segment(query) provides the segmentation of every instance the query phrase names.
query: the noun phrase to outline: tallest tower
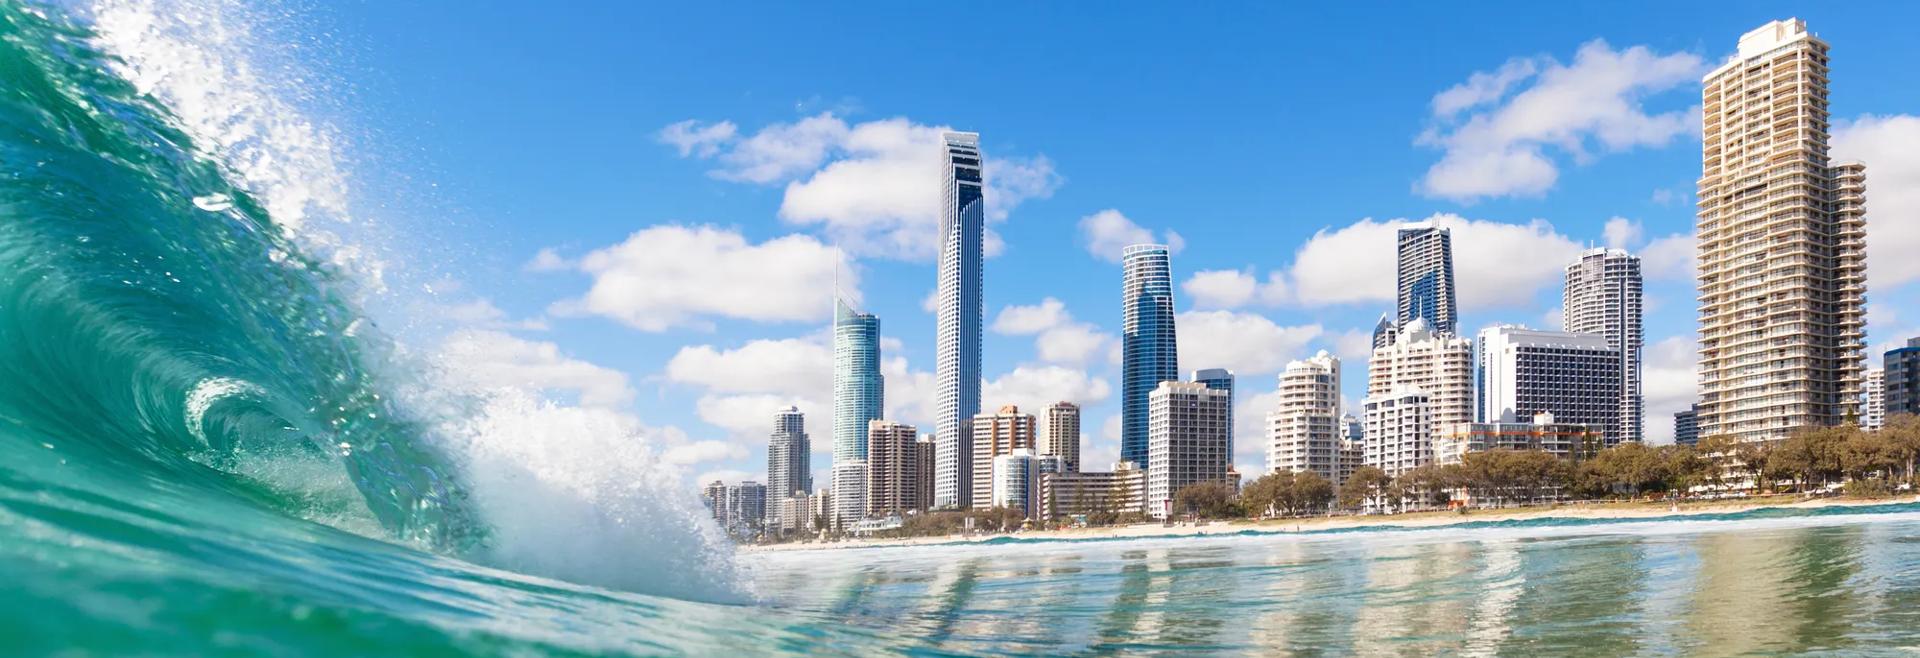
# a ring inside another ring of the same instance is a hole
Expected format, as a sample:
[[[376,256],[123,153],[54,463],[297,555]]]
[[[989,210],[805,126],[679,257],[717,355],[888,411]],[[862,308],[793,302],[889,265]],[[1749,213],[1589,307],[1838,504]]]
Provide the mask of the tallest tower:
[[[977,133],[945,133],[940,252],[937,291],[935,462],[934,506],[939,509],[971,506],[972,458],[970,420],[980,409],[983,285],[984,202],[981,153]]]
[[[1415,319],[1423,319],[1431,330],[1439,334],[1453,335],[1457,333],[1457,313],[1450,231],[1425,222],[1406,225],[1397,231],[1397,325],[1404,328]]]
[[[1700,436],[1727,435],[1746,441],[1781,439],[1800,429],[1841,424],[1854,410],[1863,375],[1865,264],[1864,167],[1857,163],[1831,163],[1828,154],[1828,44],[1809,33],[1801,20],[1773,21],[1740,37],[1736,55],[1703,80],[1703,172],[1698,184],[1699,363],[1701,402],[1698,418]]]

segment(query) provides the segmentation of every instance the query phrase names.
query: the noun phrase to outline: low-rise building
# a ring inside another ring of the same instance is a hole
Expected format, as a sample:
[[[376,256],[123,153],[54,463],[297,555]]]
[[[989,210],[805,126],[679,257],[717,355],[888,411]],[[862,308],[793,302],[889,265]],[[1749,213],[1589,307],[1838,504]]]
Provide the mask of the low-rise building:
[[[1501,449],[1514,450],[1539,450],[1563,459],[1570,459],[1597,451],[1604,441],[1604,432],[1590,425],[1556,422],[1552,414],[1536,414],[1531,422],[1506,421],[1491,423],[1458,423],[1448,432],[1434,439],[1434,462],[1441,465],[1461,464],[1469,453]]]
[[[1146,472],[1131,462],[1120,462],[1111,471],[1097,472],[1063,472],[1042,474],[1041,505],[1044,517],[1051,521],[1083,521],[1090,516],[1105,514],[1143,513],[1146,485]]]

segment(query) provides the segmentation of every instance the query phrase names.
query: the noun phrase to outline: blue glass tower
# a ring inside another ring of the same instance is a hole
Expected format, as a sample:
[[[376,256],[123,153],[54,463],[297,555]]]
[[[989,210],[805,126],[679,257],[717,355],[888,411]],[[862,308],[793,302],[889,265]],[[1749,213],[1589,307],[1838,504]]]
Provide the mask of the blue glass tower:
[[[1133,462],[1144,471],[1148,466],[1148,435],[1149,395],[1163,381],[1179,380],[1175,326],[1174,301],[1169,248],[1165,245],[1141,244],[1126,247],[1123,254],[1123,394],[1121,460]]]
[[[868,423],[882,417],[884,412],[884,380],[880,370],[880,322],[876,315],[856,311],[843,301],[836,298],[834,320],[834,407],[832,449],[835,463],[865,459],[867,454]]]
[[[1457,335],[1457,308],[1450,231],[1424,223],[1406,225],[1398,230],[1398,282],[1397,295],[1398,309],[1397,326],[1404,327],[1415,318],[1424,319],[1436,334]]]
[[[937,289],[935,465],[934,508],[971,507],[972,461],[970,419],[980,411],[983,287],[984,206],[982,161],[977,133],[946,133],[945,138],[940,256]]]

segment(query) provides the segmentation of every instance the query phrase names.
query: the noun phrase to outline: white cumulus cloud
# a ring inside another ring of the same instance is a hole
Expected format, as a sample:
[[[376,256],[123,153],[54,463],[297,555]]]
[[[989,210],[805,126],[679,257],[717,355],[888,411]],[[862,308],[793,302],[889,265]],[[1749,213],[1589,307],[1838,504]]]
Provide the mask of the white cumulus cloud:
[[[1023,365],[996,379],[985,381],[982,390],[982,410],[993,411],[1004,405],[1017,405],[1025,413],[1038,414],[1042,408],[1055,402],[1068,401],[1085,407],[1101,402],[1111,394],[1110,385],[1103,379],[1095,378],[1078,369],[1049,365]]]
[[[1209,368],[1229,368],[1240,378],[1271,374],[1280,371],[1288,361],[1304,356],[1305,346],[1323,334],[1321,325],[1282,326],[1259,314],[1227,311],[1189,311],[1176,315],[1176,331],[1180,365],[1188,371]]]
[[[1645,99],[1698,80],[1707,67],[1701,57],[1690,53],[1660,54],[1642,45],[1616,50],[1600,39],[1581,45],[1569,65],[1546,56],[1510,60],[1496,71],[1475,73],[1464,83],[1438,93],[1432,101],[1434,124],[1417,142],[1441,148],[1444,154],[1426,173],[1418,187],[1423,194],[1465,202],[1487,197],[1540,195],[1553,186],[1560,172],[1553,151],[1578,161],[1589,160],[1595,150],[1612,152],[1663,145],[1698,128],[1698,108],[1651,113],[1644,105]]]
[[[787,123],[770,124],[743,138],[735,137],[729,123],[679,122],[662,131],[662,140],[677,147],[683,156],[713,160],[718,166],[708,173],[717,179],[756,184],[785,186],[780,218],[794,224],[820,226],[840,244],[858,253],[921,261],[937,256],[944,134],[952,129],[894,118],[851,124],[829,112]],[[1064,180],[1046,156],[1008,156],[992,153],[989,140],[984,167],[986,215],[990,222],[1005,221],[1013,208],[1030,199],[1048,198]],[[988,231],[989,252],[1000,241]]]
[[[583,405],[599,407],[621,407],[631,402],[636,394],[625,373],[566,355],[555,343],[529,340],[492,330],[463,330],[452,335],[443,346],[441,356],[450,376],[461,383],[483,389],[505,388],[550,395],[571,395]]]
[[[1136,244],[1151,243],[1166,244],[1175,254],[1183,248],[1184,240],[1176,233],[1170,230],[1164,231],[1157,239],[1154,232],[1139,225],[1115,209],[1106,209],[1082,218],[1078,224],[1083,241],[1091,254],[1100,259],[1117,263],[1122,260],[1122,252],[1125,247]]]
[[[1870,288],[1886,289],[1920,278],[1920,259],[1912,256],[1920,251],[1920,115],[1864,115],[1855,120],[1838,122],[1832,136],[1832,152],[1835,159],[1858,160],[1866,163],[1867,249]]]
[[[1465,311],[1531,303],[1535,292],[1562,282],[1565,265],[1578,256],[1582,244],[1558,232],[1544,219],[1520,224],[1466,218],[1444,212],[1422,220],[1451,231],[1459,302]],[[1303,306],[1357,303],[1393,303],[1396,295],[1396,234],[1409,220],[1378,221],[1368,218],[1338,229],[1319,231],[1297,251],[1289,271],[1293,298]]]
[[[857,302],[858,275],[843,253],[810,236],[795,234],[754,244],[735,231],[708,226],[659,225],[638,231],[621,243],[588,253],[573,266],[592,277],[592,285],[583,296],[554,304],[549,312],[558,316],[600,315],[642,331],[659,332],[678,327],[709,328],[714,317],[770,322],[823,320],[829,313],[828,295],[837,288]]]
[[[1671,443],[1673,439],[1673,414],[1687,410],[1698,400],[1697,339],[1691,333],[1664,338],[1647,346],[1643,359],[1643,381],[1644,429],[1649,443]]]
[[[1069,365],[1084,365],[1104,355],[1115,342],[1115,338],[1089,323],[1075,321],[1062,302],[1049,296],[1036,305],[1011,305],[1002,309],[991,328],[995,332],[1007,335],[1034,335],[1036,356],[1044,362]]]

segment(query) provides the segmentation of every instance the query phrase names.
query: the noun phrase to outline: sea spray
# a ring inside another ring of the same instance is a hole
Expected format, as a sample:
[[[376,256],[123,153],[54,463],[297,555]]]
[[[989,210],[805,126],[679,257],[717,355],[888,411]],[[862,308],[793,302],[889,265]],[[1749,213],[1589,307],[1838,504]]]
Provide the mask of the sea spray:
[[[235,1],[102,0],[87,8],[89,26],[0,0],[0,151],[10,171],[0,182],[0,450],[0,502],[0,528],[49,523],[41,535],[88,541],[82,518],[134,524],[188,546],[274,545],[287,557],[316,563],[354,540],[315,531],[312,521],[434,552],[581,583],[707,600],[742,600],[724,542],[689,491],[628,422],[609,412],[568,408],[516,391],[440,391],[431,350],[396,343],[361,309],[389,294],[388,268],[406,266],[405,254],[363,246],[350,203],[351,178],[337,137],[282,94],[309,93],[250,60],[273,46],[259,42],[256,11]]]

